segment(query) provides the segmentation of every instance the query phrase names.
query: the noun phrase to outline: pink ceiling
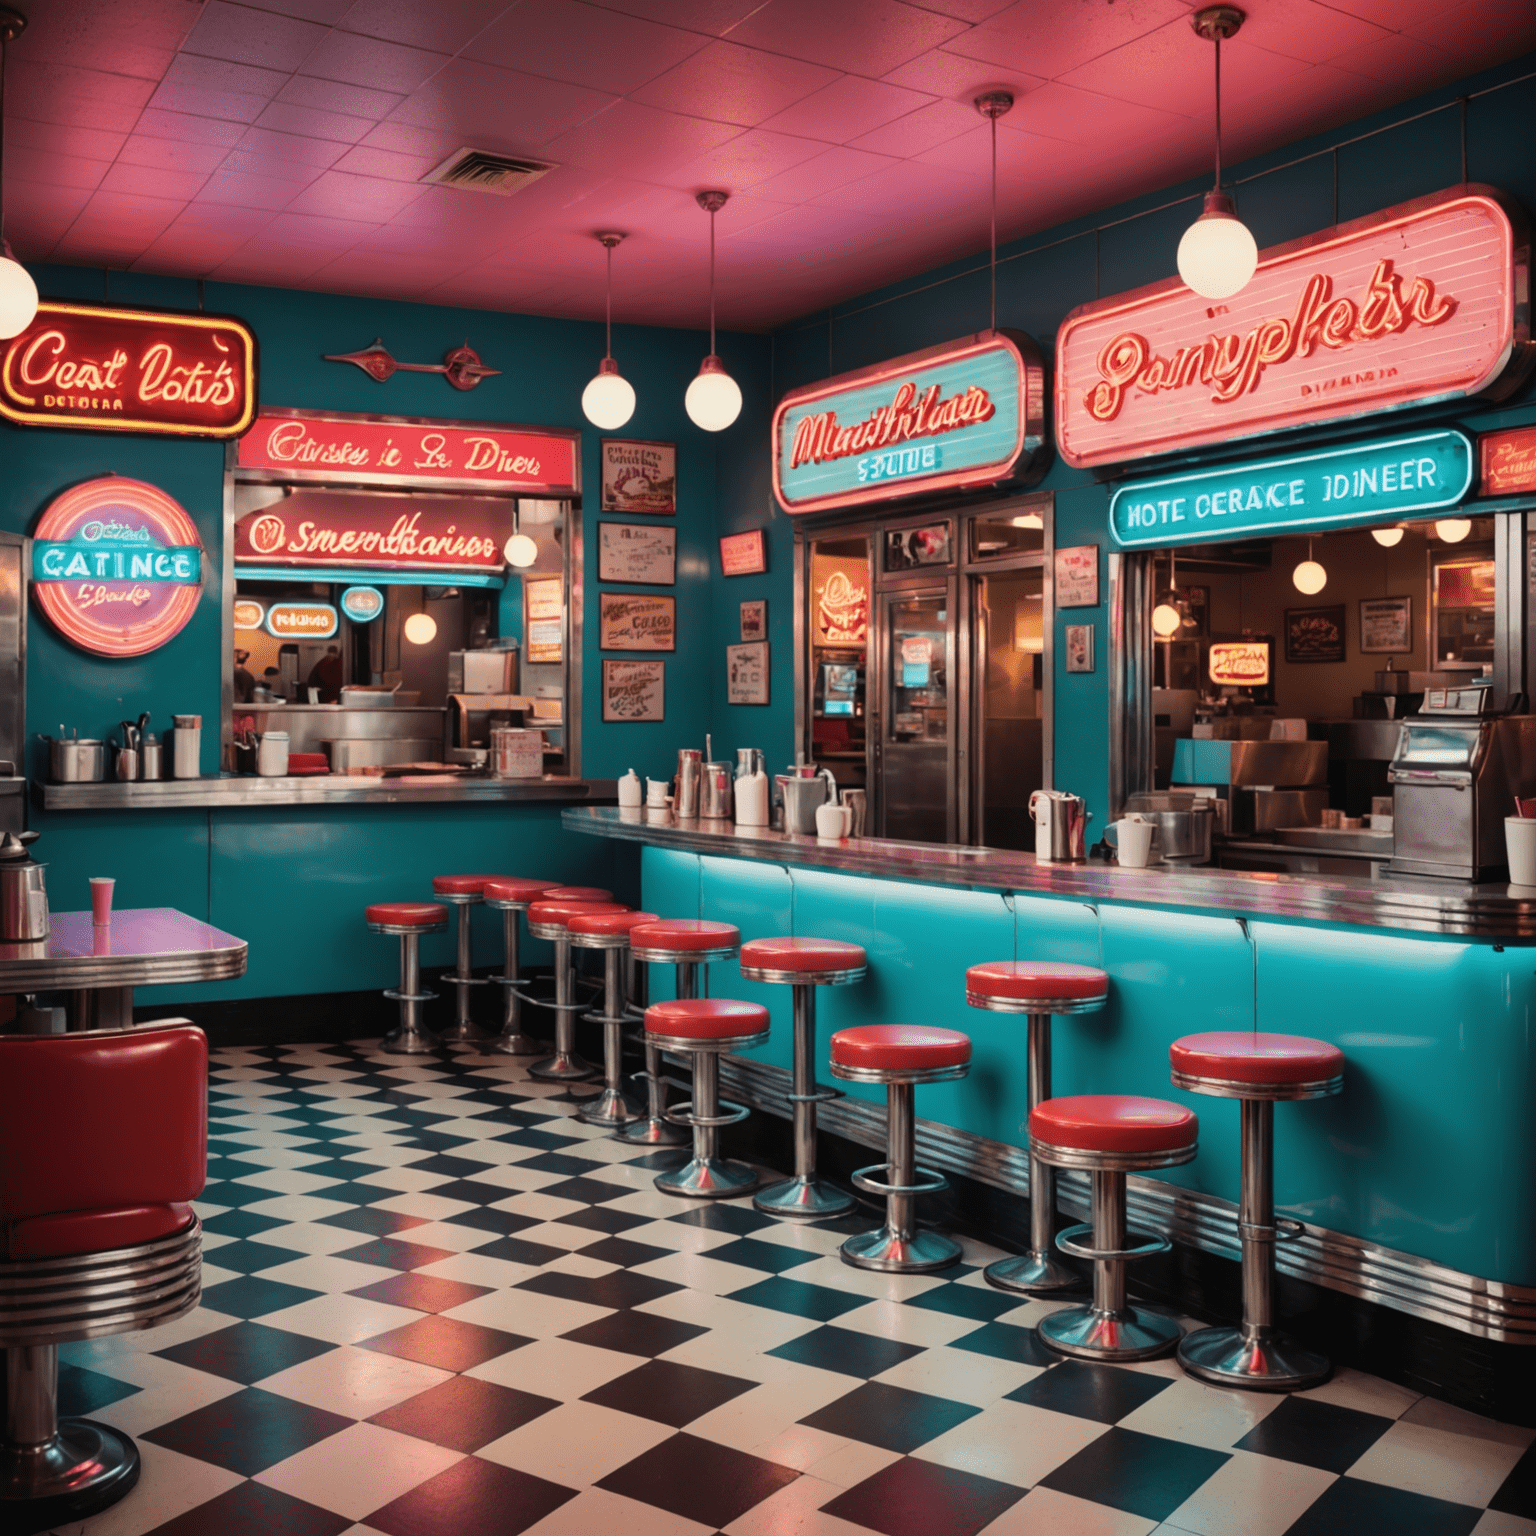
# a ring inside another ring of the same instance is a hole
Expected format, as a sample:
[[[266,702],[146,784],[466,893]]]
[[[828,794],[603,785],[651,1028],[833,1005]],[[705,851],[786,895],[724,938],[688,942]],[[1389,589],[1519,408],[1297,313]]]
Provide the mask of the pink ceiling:
[[[21,257],[556,315],[600,316],[603,229],[629,232],[614,261],[617,316],[661,325],[697,325],[705,319],[706,222],[692,194],[717,185],[733,193],[719,219],[721,324],[762,328],[985,245],[988,134],[970,103],[980,89],[1009,87],[1019,100],[1000,128],[1001,233],[1012,238],[1203,171],[1211,156],[1211,56],[1189,28],[1187,0],[454,0],[30,0],[31,25],[12,50],[4,172],[9,234]],[[1348,120],[1536,47],[1536,5],[1501,0],[1248,0],[1249,22],[1224,53],[1229,160]],[[540,158],[558,168],[513,199],[422,185],[421,176],[463,145]]]

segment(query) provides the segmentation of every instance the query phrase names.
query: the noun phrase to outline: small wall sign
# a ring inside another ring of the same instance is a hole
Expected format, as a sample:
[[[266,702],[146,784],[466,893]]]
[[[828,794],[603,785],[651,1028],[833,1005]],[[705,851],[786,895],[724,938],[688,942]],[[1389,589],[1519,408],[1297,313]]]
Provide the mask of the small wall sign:
[[[1478,440],[1481,477],[1481,494],[1488,497],[1536,492],[1536,427],[1524,427],[1481,435]]]
[[[670,525],[600,522],[599,527],[599,580],[642,585],[672,585],[675,581],[676,551],[676,528]]]
[[[525,579],[523,586],[524,626],[524,659],[529,664],[557,664],[562,661],[563,651],[562,623],[563,617],[563,583],[560,577],[541,577],[534,579]]]
[[[124,477],[108,476],[68,489],[48,506],[34,531],[32,549],[33,595],[39,607],[66,639],[92,654],[118,658],[139,656],[164,645],[183,629],[195,611],[203,591],[203,547],[194,521],[177,502],[157,487]]]
[[[263,603],[254,599],[242,597],[236,599],[233,608],[233,625],[236,630],[255,631],[263,628],[266,610]]]
[[[384,610],[385,602],[383,595],[377,588],[369,586],[354,586],[343,590],[340,599],[341,610],[349,620],[355,623],[369,623],[381,616]]]
[[[767,705],[770,701],[769,645],[766,641],[727,645],[728,679],[728,703],[735,705]]]
[[[1248,687],[1267,687],[1270,681],[1271,663],[1271,643],[1267,640],[1247,640],[1235,642],[1213,642],[1210,647],[1208,662],[1209,680],[1219,686]]]
[[[1094,607],[1099,606],[1099,547],[1095,544],[1055,550],[1054,558],[1054,603],[1057,608]]]
[[[677,507],[676,447],[673,443],[635,440],[602,439],[602,512],[674,514]]]
[[[1399,596],[1379,599],[1364,599],[1359,602],[1360,650],[1363,654],[1402,654],[1413,650],[1412,625],[1412,596]]]
[[[1328,663],[1344,661],[1346,656],[1345,633],[1345,608],[1343,604],[1321,607],[1285,610],[1285,649],[1287,663]]]
[[[676,647],[676,599],[672,596],[627,594],[604,592],[600,594],[600,650],[674,651]]]
[[[1094,624],[1064,626],[1065,650],[1065,672],[1070,673],[1094,673]]]
[[[606,660],[602,662],[603,673],[602,717],[605,722],[621,723],[638,722],[661,722],[664,718],[665,662],[658,660]]]
[[[256,411],[256,339],[244,323],[230,316],[154,311],[43,301],[31,325],[0,350],[0,415],[21,425],[229,439],[249,429]]]
[[[269,634],[282,640],[324,639],[333,637],[339,629],[337,609],[328,603],[314,602],[285,602],[271,604],[266,615],[266,627]]]
[[[766,617],[767,599],[760,599],[740,603],[740,628],[742,643],[766,639]]]
[[[721,537],[719,542],[722,574],[727,577],[767,572],[767,564],[765,530],[757,529]]]

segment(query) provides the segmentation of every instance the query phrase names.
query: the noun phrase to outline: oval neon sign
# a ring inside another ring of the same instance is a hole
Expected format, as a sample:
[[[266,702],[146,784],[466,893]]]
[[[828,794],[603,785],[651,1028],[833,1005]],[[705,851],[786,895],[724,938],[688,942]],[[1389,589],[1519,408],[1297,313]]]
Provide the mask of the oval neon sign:
[[[288,602],[275,604],[269,608],[266,617],[267,632],[278,639],[325,639],[335,635],[339,626],[337,610],[332,605],[318,602]]]
[[[248,598],[236,599],[233,610],[233,623],[236,630],[253,631],[262,629],[266,613],[265,606],[261,602]]]
[[[356,623],[368,623],[378,618],[384,610],[384,596],[377,588],[369,586],[356,586],[345,589],[340,598],[341,609],[348,619]]]

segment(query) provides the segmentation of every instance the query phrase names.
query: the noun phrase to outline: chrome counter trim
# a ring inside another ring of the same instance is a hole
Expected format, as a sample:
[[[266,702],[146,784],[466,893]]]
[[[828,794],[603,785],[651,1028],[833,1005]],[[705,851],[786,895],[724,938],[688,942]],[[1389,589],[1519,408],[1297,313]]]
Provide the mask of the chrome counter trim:
[[[1302,1222],[1298,1238],[1276,1246],[1277,1272],[1491,1341],[1536,1346],[1536,1288],[1479,1278],[1405,1253]],[[1132,1174],[1127,1177],[1127,1218],[1130,1226],[1236,1262],[1239,1257],[1236,1204],[1161,1181]],[[1013,1193],[1028,1194],[1029,1160],[1026,1150],[921,1119],[917,1121],[916,1152],[919,1162]],[[779,1118],[790,1118],[788,1070],[731,1056],[721,1062],[721,1091]],[[821,1128],[870,1148],[886,1147],[885,1106],[851,1097],[818,1105]],[[1090,1217],[1090,1176],[1058,1169],[1055,1180],[1060,1207],[1082,1220]]]
[[[615,781],[548,777],[536,780],[461,779],[446,783],[413,783],[363,776],[318,775],[312,776],[202,778],[194,780],[41,784],[35,787],[43,808],[53,811],[124,809],[203,809],[326,804],[565,802],[616,798]]]
[[[561,822],[569,830],[716,856],[831,869],[889,879],[974,890],[1054,896],[1094,904],[1108,901],[1243,916],[1289,919],[1536,945],[1536,894],[1501,883],[1475,883],[1421,876],[1290,875],[1204,867],[1131,869],[1100,863],[1038,863],[1032,853],[869,838],[828,842],[757,827],[705,830],[696,823],[679,825],[667,814],[595,806],[567,808]]]

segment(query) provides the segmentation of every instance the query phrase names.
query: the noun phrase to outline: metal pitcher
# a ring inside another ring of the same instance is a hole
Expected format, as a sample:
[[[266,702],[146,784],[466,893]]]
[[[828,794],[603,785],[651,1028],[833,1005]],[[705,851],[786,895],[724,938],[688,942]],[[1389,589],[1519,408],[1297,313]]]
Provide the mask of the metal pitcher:
[[[816,834],[815,816],[817,808],[827,801],[827,779],[823,777],[799,777],[788,774],[776,775],[776,784],[783,801],[784,811],[784,832],[812,837]]]
[[[762,748],[737,748],[737,764],[735,772],[737,779],[765,771],[765,756]]]
[[[730,819],[733,814],[733,793],[734,781],[731,763],[723,761],[708,761],[703,764],[700,814],[707,819]]]
[[[1033,792],[1028,803],[1029,814],[1035,825],[1035,852],[1038,860],[1056,862],[1083,862],[1086,858],[1086,827],[1091,817],[1082,798],[1063,791],[1041,789]]]
[[[693,819],[698,817],[703,755],[696,749],[680,749],[678,753],[678,765],[675,785],[674,812],[679,819]]]
[[[0,942],[29,942],[47,938],[50,930],[49,910],[44,881],[45,866],[32,860],[27,846],[40,835],[34,831],[17,834],[8,832],[0,837]]]

